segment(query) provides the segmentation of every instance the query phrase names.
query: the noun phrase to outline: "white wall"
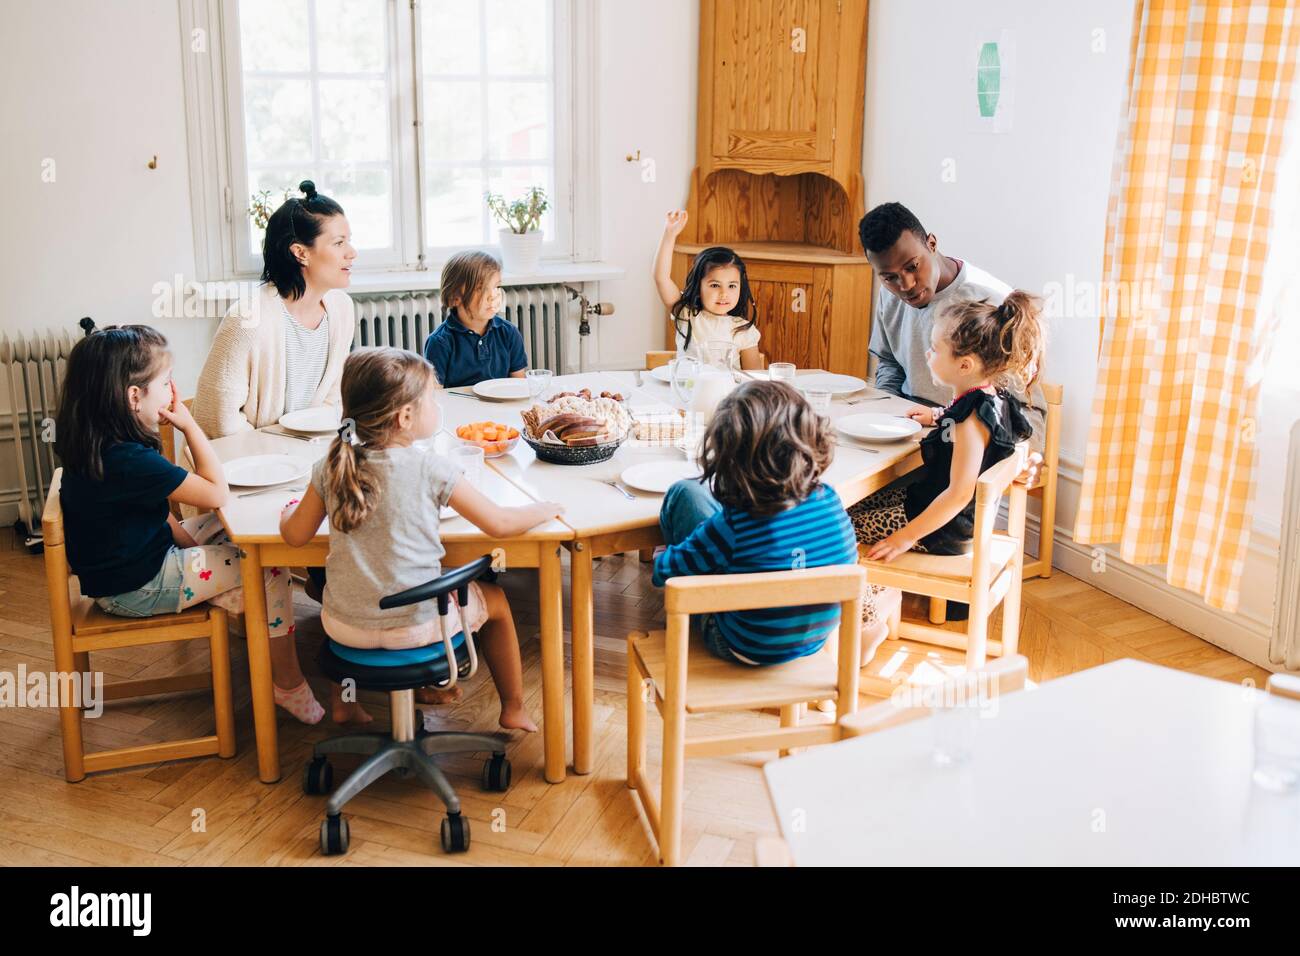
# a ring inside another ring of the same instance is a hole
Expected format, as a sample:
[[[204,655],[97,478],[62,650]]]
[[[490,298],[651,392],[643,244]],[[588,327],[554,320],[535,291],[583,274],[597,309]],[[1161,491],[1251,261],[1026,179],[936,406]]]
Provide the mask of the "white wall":
[[[868,207],[893,199],[908,205],[938,238],[943,253],[972,260],[1012,285],[1041,293],[1053,282],[1067,288],[1100,282],[1106,212],[1116,136],[1125,92],[1134,0],[1098,0],[1089,4],[1044,3],[1039,0],[872,0],[870,9],[864,163]],[[1070,548],[1095,381],[1099,325],[1095,308],[1053,319],[1046,374],[1065,388],[1060,499],[1056,523],[1065,538],[1058,565],[1262,664],[1265,636],[1271,627],[1277,564],[1276,515],[1264,516],[1252,541],[1238,616],[1211,613],[1196,596],[1163,588],[1163,570],[1127,568],[1111,554],[1104,574],[1092,573],[1090,548]],[[1016,65],[1013,126],[1004,134],[981,133],[974,129],[973,65],[979,42],[998,39],[1003,29],[1014,34]],[[1093,51],[1098,29],[1104,32],[1104,52]],[[956,181],[943,176],[948,161]]]
[[[6,290],[6,307],[0,314],[0,333],[71,325],[88,314],[101,326],[116,323],[153,323],[174,339],[182,378],[190,371],[190,322],[153,318],[154,284],[180,273],[190,277],[194,264],[176,3],[157,0],[115,0],[110,4],[81,0],[44,0],[6,5],[0,91],[5,147],[0,153],[0,177],[7,227],[0,235],[0,277]],[[45,160],[53,160],[54,182],[42,181]],[[153,155],[158,155],[158,168],[146,168]]]
[[[5,142],[0,152],[0,207],[5,211],[5,227],[0,233],[0,284],[5,291],[0,333],[11,338],[40,329],[76,329],[76,321],[89,314],[99,325],[149,322],[172,339],[181,383],[192,387],[205,352],[211,323],[154,318],[154,284],[192,273],[194,263],[182,90],[177,3],[166,0],[25,0],[5,5],[0,41],[0,128]],[[16,491],[7,382],[0,384],[0,518],[12,521]],[[153,155],[159,156],[157,169],[146,168]]]
[[[699,8],[697,0],[665,0],[654,5],[652,16],[639,0],[614,0],[598,4],[601,44],[599,124],[602,258],[626,269],[625,279],[600,284],[600,298],[616,303],[618,312],[601,321],[599,365],[610,368],[641,367],[646,351],[663,348],[663,328],[667,312],[654,289],[650,271],[667,210],[684,207],[695,156]],[[654,162],[652,182],[643,181],[643,165],[625,160],[638,152]]]

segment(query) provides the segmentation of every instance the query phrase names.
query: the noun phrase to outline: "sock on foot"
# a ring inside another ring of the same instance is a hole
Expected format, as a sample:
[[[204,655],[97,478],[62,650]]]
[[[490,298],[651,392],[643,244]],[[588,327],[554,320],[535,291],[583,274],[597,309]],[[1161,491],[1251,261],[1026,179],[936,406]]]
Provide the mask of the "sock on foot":
[[[287,690],[273,685],[275,703],[287,711],[304,724],[313,725],[319,722],[323,717],[325,712],[323,707],[315,697],[307,681],[303,680],[297,687]]]

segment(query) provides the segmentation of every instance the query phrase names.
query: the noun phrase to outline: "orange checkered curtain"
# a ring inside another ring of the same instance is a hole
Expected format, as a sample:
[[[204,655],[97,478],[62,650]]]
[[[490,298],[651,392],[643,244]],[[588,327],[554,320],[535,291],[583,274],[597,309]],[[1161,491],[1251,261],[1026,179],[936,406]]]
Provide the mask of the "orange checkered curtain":
[[[1167,582],[1200,594],[1209,605],[1235,611],[1248,542],[1260,380],[1276,323],[1259,302],[1271,223],[1270,208],[1300,48],[1300,5],[1293,0],[1137,0],[1127,109],[1121,126],[1107,220],[1099,371],[1074,538],[1081,544],[1119,543],[1121,559],[1134,564],[1165,564]]]

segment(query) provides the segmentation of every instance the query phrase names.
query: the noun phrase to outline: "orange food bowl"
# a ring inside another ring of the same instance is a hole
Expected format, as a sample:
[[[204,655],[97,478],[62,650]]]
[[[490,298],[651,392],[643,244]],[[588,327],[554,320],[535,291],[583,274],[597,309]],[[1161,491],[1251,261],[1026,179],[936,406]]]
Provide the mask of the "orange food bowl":
[[[499,457],[509,453],[518,443],[520,436],[519,430],[503,424],[491,422],[476,422],[457,427],[455,433],[458,439],[465,444],[477,445],[483,449],[485,458]]]

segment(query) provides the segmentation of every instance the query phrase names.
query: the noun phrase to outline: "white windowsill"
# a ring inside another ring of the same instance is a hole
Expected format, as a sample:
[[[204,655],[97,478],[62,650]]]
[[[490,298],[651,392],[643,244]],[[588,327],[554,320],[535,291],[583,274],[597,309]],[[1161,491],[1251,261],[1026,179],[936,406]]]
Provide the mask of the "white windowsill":
[[[626,271],[623,267],[600,261],[586,262],[542,261],[534,273],[518,275],[507,273],[502,276],[502,285],[507,287],[559,283],[577,283],[625,278]],[[431,291],[438,288],[441,270],[420,270],[360,273],[355,276],[346,291],[353,294],[368,294],[409,291]],[[199,283],[200,297],[203,301],[226,301],[230,299],[229,288],[232,283],[260,281],[252,276],[240,279]]]
[[[506,287],[567,282],[575,283],[592,281],[622,279],[626,273],[622,267],[603,262],[541,261],[535,272],[527,274],[503,274],[501,284]],[[390,272],[374,272],[355,276],[347,291],[358,294],[397,291],[420,291],[437,289],[440,278],[440,268],[420,271]]]

